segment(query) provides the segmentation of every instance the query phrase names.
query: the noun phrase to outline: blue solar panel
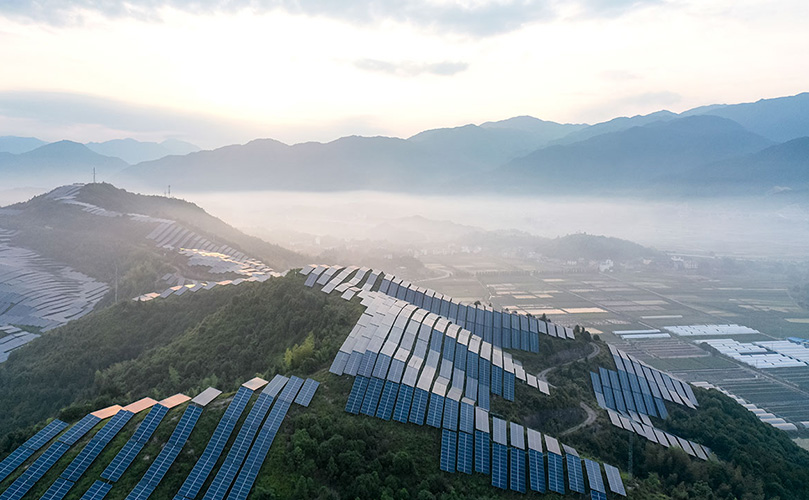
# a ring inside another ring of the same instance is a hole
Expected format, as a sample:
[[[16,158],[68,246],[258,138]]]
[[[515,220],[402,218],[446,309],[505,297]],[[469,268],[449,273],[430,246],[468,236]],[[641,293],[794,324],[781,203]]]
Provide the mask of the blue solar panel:
[[[5,458],[0,464],[0,483],[4,480],[15,470],[34,454],[35,450],[28,448],[23,445],[19,447]]]
[[[384,389],[377,409],[376,416],[381,419],[386,420],[390,420],[392,416],[395,405],[396,399],[399,389],[399,384],[391,381],[386,381]]]
[[[152,463],[144,476],[126,498],[128,500],[144,500],[148,498],[163,478],[181,451],[181,446],[170,445],[166,444]]]
[[[602,386],[603,392],[603,396],[605,401],[605,405],[607,408],[615,410],[616,408],[615,401],[612,389],[608,386]]]
[[[498,443],[492,443],[491,474],[492,472],[492,485],[498,488],[504,489],[508,489],[508,456],[507,447]]]
[[[455,472],[456,468],[455,464],[457,449],[457,433],[443,428],[442,435],[441,444],[440,470],[447,472]]]
[[[475,432],[475,471],[486,474],[490,473],[490,453],[491,441],[490,434],[477,430]]]
[[[654,401],[661,419],[665,419],[669,416],[667,411],[663,400],[659,398],[654,398]]]
[[[566,456],[568,475],[568,485],[571,490],[580,493],[585,493],[584,482],[581,460],[579,457],[568,453]]]
[[[75,482],[59,477],[47,490],[40,500],[62,500],[67,494],[74,484]]]
[[[474,439],[472,433],[458,432],[458,439],[457,470],[462,473],[471,474],[473,470],[474,450]]]
[[[544,458],[542,453],[536,450],[529,449],[528,453],[529,463],[529,485],[531,490],[534,491],[544,493],[546,492],[546,484],[544,462]]]
[[[113,460],[101,474],[102,478],[113,482],[117,481],[131,464],[146,444],[144,443],[130,439],[121,449]]]
[[[51,422],[33,436],[23,443],[22,446],[35,451],[39,449],[52,439],[68,426],[68,424],[58,419]]]
[[[65,443],[71,446],[75,443],[95,426],[95,425],[102,420],[92,414],[88,414],[59,437],[58,441]]]
[[[606,494],[604,492],[600,492],[593,490],[591,490],[591,500],[607,500]]]
[[[386,276],[382,281],[380,285],[379,292],[383,293],[384,294],[388,294],[389,288],[391,284],[391,282],[390,278]]]
[[[602,390],[602,385],[600,380],[599,375],[594,372],[590,372],[591,381],[594,391],[598,393],[603,393]]]
[[[135,415],[127,410],[121,410],[108,421],[104,426],[90,441],[72,461],[61,475],[61,477],[76,483],[84,473],[108,444],[128,421]]]
[[[515,393],[515,378],[516,378],[514,373],[505,372],[504,374],[503,395],[502,393],[503,398],[509,401],[514,401]]]
[[[226,458],[204,496],[204,500],[220,500],[224,497],[234,480],[246,457],[256,435],[273,401],[273,397],[266,393],[262,392],[248,415],[228,453]]]
[[[141,423],[131,438],[131,440],[137,441],[145,444],[150,438],[162,420],[169,410],[166,406],[158,404],[153,406],[150,411]]]
[[[466,402],[462,402],[460,406],[460,417],[459,430],[463,432],[469,433],[473,433],[474,429],[475,408],[473,405]]]
[[[626,492],[618,469],[613,466],[608,464],[604,464],[604,468],[606,476],[607,477],[610,490],[614,493],[616,493],[622,496],[626,496]]]
[[[253,486],[264,461],[291,403],[291,399],[279,398],[269,415],[238,476],[229,495],[227,500],[245,500]]]
[[[178,424],[167,442],[167,445],[182,447],[186,441],[197,422],[202,412],[202,408],[195,405],[189,405],[186,409]]]
[[[618,371],[618,377],[620,382],[620,386],[623,394],[623,398],[627,409],[632,411],[636,411],[636,408],[629,383],[628,375],[623,371]]]
[[[554,453],[547,453],[548,465],[548,490],[561,494],[565,494],[563,460],[561,456]]]
[[[450,398],[445,398],[443,416],[443,428],[453,431],[457,431],[458,429],[459,408],[460,404],[459,402]]]
[[[229,405],[202,454],[189,475],[184,482],[178,493],[180,497],[195,498],[217,462],[239,419],[252,393],[250,389],[241,387]]]
[[[493,365],[492,366],[491,374],[492,376],[491,393],[503,396],[503,368]]]
[[[81,498],[80,500],[102,500],[110,490],[112,488],[112,484],[101,481],[95,481],[93,484]]]
[[[398,394],[396,404],[393,415],[393,420],[403,423],[407,423],[413,398],[413,394],[414,388],[406,385],[401,385]]]
[[[602,492],[606,492],[604,485],[599,463],[589,459],[584,459],[585,467],[588,479],[588,483],[591,490]]]
[[[319,382],[312,379],[306,379],[300,392],[296,398],[294,402],[304,407],[308,407],[313,397],[315,392],[319,386]]]
[[[44,476],[47,472],[64,454],[69,449],[69,445],[60,441],[57,441],[48,447],[42,455],[20,476],[12,483],[0,497],[1,500],[19,500],[29,491],[32,486]]]
[[[419,425],[423,425],[425,420],[425,415],[430,393],[422,389],[416,388],[414,391],[413,401],[409,417],[409,422]]]
[[[385,381],[376,377],[373,377],[369,379],[368,387],[365,393],[360,412],[366,415],[374,416],[380,399],[382,390],[384,386]]]
[[[444,401],[445,398],[434,393],[430,393],[430,397],[429,408],[427,413],[426,424],[437,428],[441,428],[441,422],[443,413]]]
[[[509,486],[511,490],[518,491],[524,493],[526,492],[526,458],[525,451],[514,447],[509,447],[510,463],[510,477]]]
[[[355,380],[348,398],[345,410],[347,413],[358,414],[360,410],[362,403],[368,384],[368,378],[361,376],[357,376]]]

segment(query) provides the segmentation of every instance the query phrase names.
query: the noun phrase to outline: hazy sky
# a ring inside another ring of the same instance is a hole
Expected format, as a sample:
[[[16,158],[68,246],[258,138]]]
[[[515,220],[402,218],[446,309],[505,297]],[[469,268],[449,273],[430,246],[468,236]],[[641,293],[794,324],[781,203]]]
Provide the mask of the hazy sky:
[[[495,120],[523,114],[560,122],[594,122],[661,109],[680,111],[704,104],[745,102],[809,91],[809,35],[809,3],[804,0],[649,0],[522,1],[518,0],[138,0],[17,0],[0,4],[0,135],[32,135],[44,139],[103,140],[130,136],[149,141],[177,136],[207,148],[267,136],[291,143],[309,140],[327,141],[349,134],[408,136],[425,129]]]

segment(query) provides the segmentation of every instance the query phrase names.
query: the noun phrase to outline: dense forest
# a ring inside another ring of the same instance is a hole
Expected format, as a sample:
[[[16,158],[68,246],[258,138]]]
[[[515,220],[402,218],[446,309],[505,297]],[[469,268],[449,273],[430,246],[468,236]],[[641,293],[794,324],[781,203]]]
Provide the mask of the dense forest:
[[[192,395],[210,384],[231,393],[239,383],[258,374],[266,379],[277,373],[314,377],[322,383],[309,409],[293,405],[275,441],[252,494],[253,499],[291,498],[300,499],[378,498],[395,499],[520,498],[524,495],[492,489],[489,476],[442,473],[439,469],[440,430],[350,414],[343,411],[352,382],[351,376],[335,377],[327,371],[336,350],[362,312],[362,306],[302,286],[302,276],[292,272],[286,277],[209,290],[149,303],[124,302],[53,331],[15,354],[0,369],[0,407],[7,409],[0,416],[0,460],[51,416],[74,420],[90,410],[112,403],[125,403],[144,396],[163,397],[182,390]],[[531,374],[544,371],[553,388],[549,397],[519,382],[514,404],[493,396],[492,413],[559,438],[587,457],[615,465],[627,472],[630,445],[632,449],[632,476],[624,475],[630,499],[770,499],[793,500],[809,498],[809,454],[793,444],[785,434],[760,422],[746,410],[716,391],[695,390],[701,406],[695,411],[669,404],[670,418],[657,424],[660,428],[711,447],[717,456],[709,462],[695,460],[680,450],[663,448],[611,425],[605,413],[598,410],[587,373],[599,366],[613,367],[606,344],[582,331],[573,342],[541,336],[540,354],[513,352]],[[199,454],[227,401],[223,396],[203,413],[203,419],[154,498],[171,497]],[[140,460],[107,498],[123,498],[149,464]],[[595,423],[575,430],[586,417],[582,404],[599,412]],[[129,426],[110,447],[120,446],[132,431]],[[150,442],[153,458],[160,440]],[[111,459],[109,448],[98,462]],[[161,424],[163,439],[171,431]],[[171,410],[176,419],[181,409]]]

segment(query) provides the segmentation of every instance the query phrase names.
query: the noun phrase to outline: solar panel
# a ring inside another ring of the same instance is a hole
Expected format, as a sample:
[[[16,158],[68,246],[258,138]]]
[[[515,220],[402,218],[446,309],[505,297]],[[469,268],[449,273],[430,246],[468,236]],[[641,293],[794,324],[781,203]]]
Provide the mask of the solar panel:
[[[531,490],[542,493],[546,493],[546,484],[544,462],[543,454],[539,451],[535,449],[529,449],[528,453],[529,465],[529,486]]]
[[[591,490],[591,500],[607,500],[606,493],[593,490]]]
[[[68,426],[68,424],[58,419],[51,422],[33,436],[23,443],[22,446],[35,451],[39,449],[52,439]]]
[[[435,393],[430,393],[430,399],[426,422],[427,425],[437,428],[441,428],[441,423],[445,398]]]
[[[413,399],[414,388],[407,385],[401,385],[398,392],[397,399],[393,414],[393,420],[403,423],[407,423]]]
[[[192,499],[196,497],[222,453],[252,393],[251,389],[240,387],[219,422],[205,449],[197,461],[194,467],[179,490],[178,495],[184,497]]]
[[[75,482],[59,477],[47,490],[40,500],[60,500],[65,497],[74,484]]]
[[[71,446],[74,444],[97,424],[102,420],[92,415],[86,415],[63,434],[57,440]]]
[[[430,393],[422,389],[416,388],[414,392],[412,405],[409,417],[409,422],[419,425],[423,425],[425,420],[425,415],[428,403]]]
[[[507,447],[496,442],[492,444],[492,460],[491,465],[492,481],[492,485],[503,490],[508,489],[508,456]]]
[[[222,500],[233,482],[247,455],[251,445],[273,401],[273,397],[266,392],[262,392],[252,407],[226,457],[204,496],[204,500]]]
[[[475,415],[474,402],[466,398],[461,402],[460,409],[460,415],[459,430],[470,434],[474,431]]]
[[[136,486],[127,497],[127,500],[144,500],[148,498],[163,478],[176,459],[199,418],[202,412],[202,408],[194,405],[189,405],[172,433],[170,438],[152,463],[147,471]]]
[[[266,458],[267,454],[294,397],[303,381],[296,377],[291,377],[290,383],[280,397],[273,407],[256,440],[228,496],[228,500],[245,500],[254,484],[260,469]]]
[[[443,428],[453,431],[457,431],[458,429],[459,409],[460,403],[452,398],[445,398],[443,416]]]
[[[137,455],[145,445],[145,443],[130,439],[121,449],[113,460],[103,472],[101,477],[110,481],[116,482],[129,466]]]
[[[35,450],[28,448],[23,445],[19,447],[6,457],[0,464],[0,483],[4,480],[15,470],[34,454]]]
[[[369,382],[368,378],[361,376],[357,376],[355,379],[347,401],[345,411],[354,414],[358,414],[361,408],[362,402]]]
[[[474,439],[472,433],[462,432],[458,432],[458,439],[457,471],[471,475],[473,469],[474,449]]]
[[[104,426],[90,441],[72,461],[61,475],[61,477],[75,483],[84,473],[95,460],[106,446],[129,420],[135,415],[127,410],[121,410],[108,421]]]
[[[399,389],[399,384],[391,381],[386,381],[376,414],[377,418],[385,420],[390,420],[392,416]]]
[[[490,389],[492,394],[503,395],[503,372],[502,367],[496,366],[491,366],[491,384]]]
[[[60,441],[56,441],[47,448],[28,469],[13,482],[0,497],[3,500],[18,500],[24,496],[33,486],[36,482],[40,480],[63,455],[69,449],[69,445]]]
[[[604,485],[599,463],[589,459],[584,459],[585,467],[588,479],[590,489],[600,492],[606,492]]]
[[[442,433],[441,446],[440,469],[446,472],[455,472],[456,468],[455,464],[457,449],[457,433],[443,428]]]
[[[360,411],[360,413],[370,416],[374,416],[381,397],[381,394],[384,387],[385,381],[376,377],[372,377],[369,381],[367,389],[365,393]]]
[[[477,429],[475,432],[475,471],[481,473],[488,474],[490,470],[490,434]]]
[[[609,487],[612,492],[622,496],[626,496],[626,492],[619,472],[617,468],[613,466],[608,464],[604,464],[604,468],[607,478]]]
[[[113,485],[109,483],[103,481],[97,480],[93,484],[81,498],[80,500],[102,500],[110,490]]]
[[[510,477],[509,486],[511,490],[526,493],[526,458],[525,451],[521,449],[510,447],[509,449],[510,465]]]
[[[563,461],[562,456],[555,453],[547,453],[548,463],[548,490],[561,494],[565,494]]]
[[[504,446],[508,444],[507,439],[507,423],[503,420],[496,417],[492,417],[492,433],[493,441],[496,443],[504,445]]]

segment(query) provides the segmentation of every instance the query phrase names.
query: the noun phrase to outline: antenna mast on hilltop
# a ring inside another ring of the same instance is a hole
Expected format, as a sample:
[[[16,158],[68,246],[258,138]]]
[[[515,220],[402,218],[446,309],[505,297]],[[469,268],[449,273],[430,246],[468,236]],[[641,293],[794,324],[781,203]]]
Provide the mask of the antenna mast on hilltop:
[[[97,169],[93,168],[93,184],[97,183],[96,182],[96,170]]]
[[[171,196],[171,187],[172,186],[168,185],[167,196],[168,197],[170,198]]]

